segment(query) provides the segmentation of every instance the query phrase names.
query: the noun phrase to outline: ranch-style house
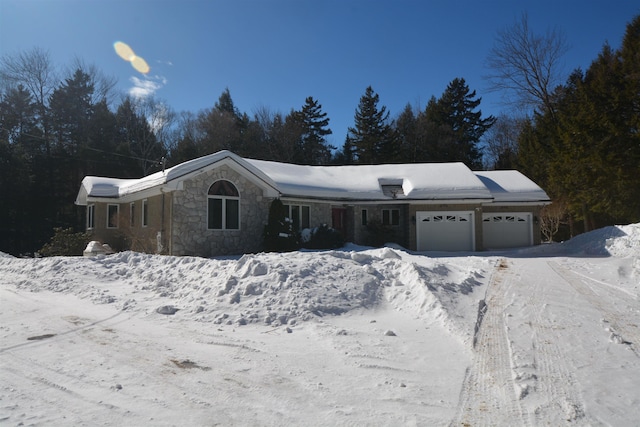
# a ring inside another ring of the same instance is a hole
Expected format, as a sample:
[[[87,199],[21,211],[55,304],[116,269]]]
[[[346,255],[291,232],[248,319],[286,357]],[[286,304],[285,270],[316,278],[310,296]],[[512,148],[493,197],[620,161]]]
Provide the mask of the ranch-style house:
[[[294,227],[300,230],[325,224],[341,232],[347,241],[367,246],[383,231],[385,240],[415,251],[477,251],[529,246],[540,244],[539,210],[551,200],[541,188],[518,171],[472,171],[462,163],[440,163],[322,166],[306,166],[243,158],[229,151],[219,152],[195,159],[139,179],[122,179],[88,176],[83,179],[76,201],[77,205],[86,206],[86,227],[95,240],[110,244],[115,249],[129,249],[144,252],[208,257],[258,252],[262,250],[263,234],[271,202],[278,197],[287,208]]]

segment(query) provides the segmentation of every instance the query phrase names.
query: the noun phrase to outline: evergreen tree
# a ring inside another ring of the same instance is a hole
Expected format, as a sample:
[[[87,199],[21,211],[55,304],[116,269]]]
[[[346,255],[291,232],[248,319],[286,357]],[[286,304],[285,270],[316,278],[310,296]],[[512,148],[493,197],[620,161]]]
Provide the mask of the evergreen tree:
[[[417,118],[411,105],[407,104],[404,109],[396,119],[394,122],[394,129],[397,136],[397,140],[399,145],[400,151],[398,160],[406,163],[417,162],[421,161],[420,148],[418,142],[418,127]]]
[[[117,152],[122,158],[123,163],[127,163],[126,170],[131,174],[138,176],[145,176],[157,169],[159,160],[165,155],[163,147],[158,141],[145,116],[138,113],[136,104],[130,97],[126,97],[118,107],[116,114],[116,119],[118,131],[118,138],[119,142]]]
[[[247,152],[244,146],[243,135],[248,125],[249,120],[246,114],[242,115],[235,106],[232,99],[228,87],[220,96],[212,109],[200,113],[198,119],[198,125],[203,136],[201,143],[201,155],[210,154],[222,150],[229,150],[239,155],[251,157],[253,153]]]
[[[285,252],[299,249],[299,240],[297,235],[293,228],[293,224],[288,215],[287,210],[280,199],[276,199],[271,202],[268,217],[268,222],[264,230],[264,247],[265,251]]]
[[[492,116],[483,119],[481,110],[475,111],[481,103],[481,98],[476,98],[476,92],[470,90],[464,79],[456,78],[449,84],[441,97],[435,103],[430,101],[427,107],[426,119],[436,125],[437,130],[441,137],[452,136],[453,138],[448,141],[441,139],[438,145],[439,152],[437,154],[438,161],[459,161],[463,162],[472,169],[478,169],[482,167],[482,155],[478,145],[481,137],[494,123],[496,119]]]
[[[49,103],[52,134],[54,138],[55,144],[52,150],[55,158],[49,159],[56,167],[55,180],[55,190],[53,202],[55,217],[51,219],[51,230],[55,226],[72,227],[79,230],[83,225],[84,220],[79,209],[70,202],[75,199],[80,183],[86,174],[87,168],[84,160],[89,142],[89,125],[94,112],[92,101],[93,92],[94,88],[89,75],[77,68],[74,73],[56,88],[51,95]]]
[[[46,198],[46,193],[36,200],[33,196],[34,180],[39,176],[43,180],[46,175],[39,175],[35,167],[44,153],[44,145],[40,130],[37,126],[37,107],[30,93],[21,84],[16,88],[9,88],[6,94],[0,94],[0,197],[3,202],[3,207],[0,211],[0,246],[0,251],[18,255],[30,252],[42,242],[38,239],[38,228],[42,222],[37,220],[38,205]]]
[[[383,146],[385,152],[390,152],[389,146],[392,135],[391,128],[388,122],[389,113],[384,105],[378,110],[379,95],[374,92],[370,85],[361,98],[354,117],[355,126],[348,129],[348,137],[354,149],[355,157],[358,164],[375,164],[389,160],[382,158]]]
[[[327,127],[330,119],[327,117],[327,113],[322,111],[322,107],[318,102],[311,97],[307,97],[305,103],[300,112],[299,118],[302,129],[302,133],[300,143],[301,163],[311,165],[321,165],[328,164],[331,157],[331,150],[337,148],[327,144],[326,137],[333,132]]]
[[[343,145],[342,149],[336,152],[332,159],[331,163],[335,165],[350,165],[355,164],[355,154],[353,144],[348,136],[347,136]]]

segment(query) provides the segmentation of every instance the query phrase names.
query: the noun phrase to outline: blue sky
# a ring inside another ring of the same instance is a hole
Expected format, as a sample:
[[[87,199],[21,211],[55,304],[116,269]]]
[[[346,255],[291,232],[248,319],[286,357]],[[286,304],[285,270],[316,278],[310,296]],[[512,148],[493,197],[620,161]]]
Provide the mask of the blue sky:
[[[496,115],[505,110],[498,102],[499,96],[487,92],[485,60],[499,30],[512,25],[526,11],[533,31],[540,33],[555,28],[565,32],[570,49],[563,59],[566,73],[578,67],[586,69],[607,41],[614,49],[619,47],[627,24],[640,12],[638,1],[552,0],[521,1],[515,0],[456,1],[452,0],[178,0],[101,0],[0,0],[0,55],[13,54],[39,47],[49,52],[54,63],[61,68],[70,66],[76,57],[118,79],[118,89],[124,93],[131,90],[152,94],[175,110],[196,112],[212,106],[227,86],[237,107],[250,115],[260,106],[287,114],[292,108],[300,109],[308,95],[320,102],[331,120],[331,143],[341,147],[360,98],[369,84],[379,94],[381,103],[395,116],[409,103],[423,108],[431,96],[439,97],[451,80],[461,76],[482,100],[482,113]],[[147,75],[138,73],[115,53],[113,43],[123,40],[152,67]]]

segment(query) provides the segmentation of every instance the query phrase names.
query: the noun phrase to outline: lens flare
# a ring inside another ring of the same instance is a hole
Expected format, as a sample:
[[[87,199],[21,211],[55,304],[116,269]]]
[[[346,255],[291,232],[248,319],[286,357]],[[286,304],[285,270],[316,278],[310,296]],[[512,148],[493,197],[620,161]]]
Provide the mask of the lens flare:
[[[137,56],[131,47],[125,43],[120,41],[114,42],[114,48],[117,54],[123,59],[128,62],[130,62],[134,69],[143,74],[147,74],[150,70],[150,68],[146,61],[141,57]]]
[[[142,58],[138,56],[135,56],[131,61],[131,63],[134,69],[143,74],[147,74],[150,70],[150,68],[146,61]]]
[[[133,50],[126,43],[118,41],[114,43],[114,48],[116,52],[120,57],[126,61],[132,61],[135,57],[136,56]]]

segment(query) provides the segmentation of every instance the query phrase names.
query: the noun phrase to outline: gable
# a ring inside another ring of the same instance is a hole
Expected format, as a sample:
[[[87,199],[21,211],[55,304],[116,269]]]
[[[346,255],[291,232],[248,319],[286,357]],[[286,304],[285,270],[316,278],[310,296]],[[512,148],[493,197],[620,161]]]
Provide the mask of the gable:
[[[88,176],[83,179],[75,204],[85,205],[89,202],[106,198],[116,199],[120,202],[126,202],[163,193],[181,189],[184,182],[200,174],[224,165],[228,166],[264,190],[267,197],[275,197],[279,195],[274,183],[261,171],[250,164],[244,159],[228,151],[221,151],[213,154],[188,161],[167,169],[139,179],[119,179]]]

